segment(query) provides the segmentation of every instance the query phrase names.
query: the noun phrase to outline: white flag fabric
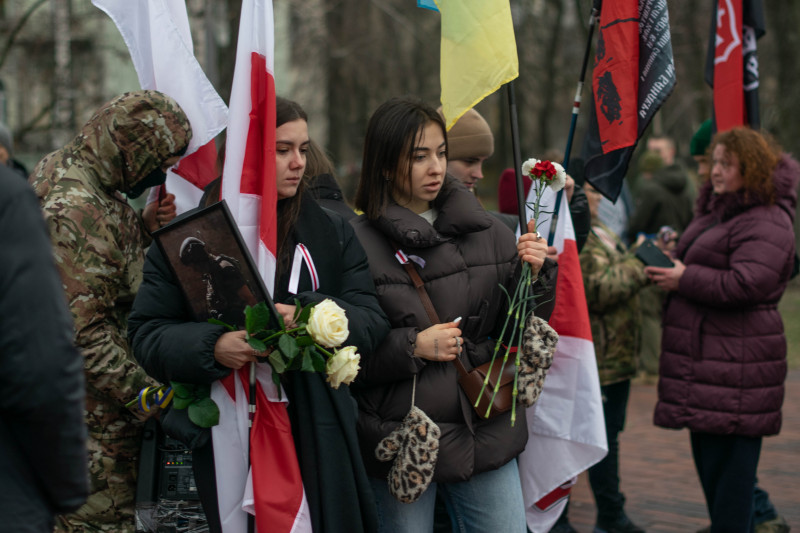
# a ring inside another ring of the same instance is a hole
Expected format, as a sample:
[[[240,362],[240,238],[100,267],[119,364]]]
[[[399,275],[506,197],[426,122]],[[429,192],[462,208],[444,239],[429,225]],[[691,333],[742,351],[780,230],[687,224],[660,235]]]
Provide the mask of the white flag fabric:
[[[247,512],[254,514],[257,530],[263,533],[311,533],[310,511],[305,495],[286,406],[287,396],[272,382],[269,365],[257,364],[256,410],[248,436],[248,397],[242,384],[248,382],[248,369],[244,368],[212,384],[211,396],[220,407],[220,422],[212,431],[220,514],[224,533],[241,533],[246,530]],[[226,201],[265,285],[271,294],[274,285],[277,238],[277,200],[275,150],[275,134],[274,33],[272,4],[270,0],[243,0],[241,12],[227,136],[225,164],[222,179],[222,198]],[[248,438],[250,464],[248,468]]]
[[[528,526],[533,533],[547,532],[554,524],[563,510],[571,488],[579,474],[602,459],[607,454],[607,446],[599,380],[574,230],[565,194],[563,194],[553,243],[559,253],[559,269],[556,292],[556,307],[549,323],[560,336],[552,365],[546,377],[542,394],[536,404],[527,411],[529,434],[528,444],[518,459]],[[557,196],[548,186],[542,198],[541,211],[553,211]],[[538,229],[542,235],[548,235],[550,228],[550,215],[544,215]],[[527,202],[532,206],[535,187],[531,187]],[[528,219],[532,218],[532,210],[528,207]]]
[[[184,159],[212,141],[227,125],[227,107],[206,76],[194,55],[185,1],[155,0],[91,0],[94,5],[105,12],[116,24],[129,50],[142,89],[158,90],[175,99],[187,115],[193,134]],[[197,206],[203,192],[201,183],[192,183],[171,171],[167,175],[166,189],[175,195],[178,214]]]

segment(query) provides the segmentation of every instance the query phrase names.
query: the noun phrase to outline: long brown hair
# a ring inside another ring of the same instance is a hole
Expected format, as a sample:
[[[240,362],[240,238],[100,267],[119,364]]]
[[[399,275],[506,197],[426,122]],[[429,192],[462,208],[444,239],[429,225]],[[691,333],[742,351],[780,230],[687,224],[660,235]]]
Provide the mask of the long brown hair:
[[[301,178],[295,196],[277,201],[277,278],[289,265],[291,251],[284,246],[299,216],[300,208],[304,191],[304,181]],[[298,103],[279,96],[276,99],[276,128],[293,121],[298,120],[308,121],[306,113]]]
[[[739,171],[743,180],[743,189],[746,201],[750,202],[756,199],[768,205],[774,203],[776,195],[773,177],[773,173],[780,159],[781,149],[775,140],[768,134],[759,132],[746,127],[738,127],[717,134],[712,140],[708,153],[713,153],[714,148],[718,145],[724,146],[727,151],[737,156],[739,163]]]
[[[399,180],[407,181],[411,179],[413,147],[420,133],[431,121],[440,126],[446,143],[446,129],[441,115],[432,107],[419,100],[405,97],[390,99],[376,109],[369,121],[366,132],[361,173],[355,200],[356,207],[365,213],[368,219],[375,220],[382,214],[390,200],[394,181]]]

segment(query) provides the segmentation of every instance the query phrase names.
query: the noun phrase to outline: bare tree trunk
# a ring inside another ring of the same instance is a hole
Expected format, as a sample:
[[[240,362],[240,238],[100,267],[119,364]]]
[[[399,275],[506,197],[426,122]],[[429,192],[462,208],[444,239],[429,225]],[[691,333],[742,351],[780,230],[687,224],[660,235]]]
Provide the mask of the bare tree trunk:
[[[52,119],[51,137],[53,148],[57,148],[65,145],[74,134],[74,86],[71,74],[71,60],[70,0],[51,0],[54,44],[54,56],[55,64],[53,81],[54,105]]]
[[[560,44],[559,39],[562,33],[562,23],[565,5],[562,0],[552,0],[553,8],[555,12],[553,22],[550,26],[551,31],[545,52],[544,77],[542,91],[542,106],[538,124],[541,144],[545,149],[553,148],[549,125],[551,112],[554,111],[555,98],[559,82],[555,66]]]

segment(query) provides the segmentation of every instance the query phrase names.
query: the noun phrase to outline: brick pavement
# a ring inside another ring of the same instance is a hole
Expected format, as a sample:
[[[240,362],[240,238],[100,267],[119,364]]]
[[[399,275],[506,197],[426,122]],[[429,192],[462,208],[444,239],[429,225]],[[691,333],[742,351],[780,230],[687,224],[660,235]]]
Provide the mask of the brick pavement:
[[[693,464],[687,430],[675,431],[655,427],[652,423],[652,414],[656,399],[656,385],[634,384],[631,391],[626,429],[621,436],[621,469],[622,489],[627,498],[626,510],[633,521],[651,533],[693,532],[709,523],[705,502]],[[764,439],[758,473],[760,485],[768,492],[779,513],[784,516],[794,531],[800,532],[800,368],[789,372],[787,380],[787,393],[783,408],[783,425],[780,435]],[[595,518],[595,507],[585,472],[573,491],[569,515],[571,524],[581,533],[591,533]]]

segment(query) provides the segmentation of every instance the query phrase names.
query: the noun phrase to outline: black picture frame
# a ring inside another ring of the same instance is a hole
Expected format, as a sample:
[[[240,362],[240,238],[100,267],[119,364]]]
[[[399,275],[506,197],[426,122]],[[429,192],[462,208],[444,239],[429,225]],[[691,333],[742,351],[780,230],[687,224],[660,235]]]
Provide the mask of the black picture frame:
[[[240,328],[244,327],[244,308],[264,300],[275,318],[277,311],[226,203],[222,200],[208,207],[197,210],[153,232],[154,240],[164,256],[180,286],[194,319],[202,322],[215,318]]]

